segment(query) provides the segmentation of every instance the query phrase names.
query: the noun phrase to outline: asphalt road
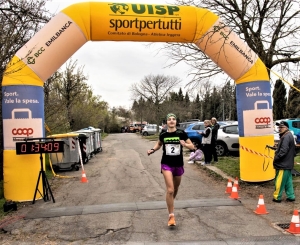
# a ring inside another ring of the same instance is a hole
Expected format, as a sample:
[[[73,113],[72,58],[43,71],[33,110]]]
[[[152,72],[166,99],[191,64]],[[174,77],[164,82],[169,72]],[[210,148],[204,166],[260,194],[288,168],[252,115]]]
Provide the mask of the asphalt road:
[[[198,166],[185,163],[185,172],[175,205],[175,214],[177,225],[174,229],[167,226],[168,214],[165,203],[165,185],[160,169],[161,151],[156,152],[148,157],[146,151],[154,146],[154,142],[149,141],[136,134],[124,133],[110,135],[102,141],[103,151],[92,158],[84,167],[88,183],[81,183],[81,171],[72,171],[57,173],[71,178],[55,178],[48,180],[56,202],[51,200],[46,202],[42,199],[35,200],[35,204],[29,203],[24,203],[24,207],[13,213],[1,225],[2,231],[0,235],[0,244],[128,244],[276,244],[300,244],[299,237],[285,232],[275,223],[287,223],[291,222],[291,216],[283,214],[274,206],[268,206],[269,215],[258,215],[253,212],[256,208],[257,200],[242,198],[238,200],[229,198],[225,191],[226,185],[221,185],[206,175]]]

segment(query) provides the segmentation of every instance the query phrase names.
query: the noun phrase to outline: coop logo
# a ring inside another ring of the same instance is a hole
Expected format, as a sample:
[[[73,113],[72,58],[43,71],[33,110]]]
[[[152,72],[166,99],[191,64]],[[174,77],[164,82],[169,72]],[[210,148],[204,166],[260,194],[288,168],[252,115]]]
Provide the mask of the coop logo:
[[[28,136],[33,134],[34,130],[31,128],[15,128],[13,129],[12,130],[12,134],[15,135],[23,135]]]
[[[270,126],[271,118],[269,117],[261,117],[259,118],[255,118],[254,121],[256,125],[255,124],[256,129],[259,129],[270,128]]]
[[[259,118],[255,118],[255,122],[256,124],[261,123],[270,123],[271,121],[270,117],[263,117]]]
[[[154,14],[159,15],[166,15],[164,14],[173,15],[180,10],[178,6],[171,6],[155,5],[135,4],[130,4],[131,6],[131,10],[136,14],[150,14],[150,15]],[[114,4],[109,4],[110,8],[111,9],[113,13],[122,15],[126,14],[129,10],[129,5],[124,3],[112,3]]]

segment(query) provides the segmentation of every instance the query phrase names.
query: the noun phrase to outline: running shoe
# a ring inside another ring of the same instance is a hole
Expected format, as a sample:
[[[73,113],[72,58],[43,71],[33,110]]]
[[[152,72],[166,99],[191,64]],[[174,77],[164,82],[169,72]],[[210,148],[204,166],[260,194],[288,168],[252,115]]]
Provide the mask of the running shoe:
[[[176,226],[175,218],[174,215],[170,215],[169,218],[168,222],[168,226]]]

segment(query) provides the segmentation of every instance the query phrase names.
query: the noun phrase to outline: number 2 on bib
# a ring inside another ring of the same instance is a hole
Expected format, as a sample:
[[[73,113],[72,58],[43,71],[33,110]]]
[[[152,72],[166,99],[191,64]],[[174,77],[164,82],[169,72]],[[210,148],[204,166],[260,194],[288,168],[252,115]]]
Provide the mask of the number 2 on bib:
[[[180,144],[166,144],[166,155],[180,155]]]

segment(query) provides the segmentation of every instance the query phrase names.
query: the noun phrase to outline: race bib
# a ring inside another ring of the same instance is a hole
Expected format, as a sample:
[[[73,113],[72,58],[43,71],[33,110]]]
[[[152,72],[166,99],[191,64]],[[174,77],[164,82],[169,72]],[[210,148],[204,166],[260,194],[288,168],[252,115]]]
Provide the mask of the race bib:
[[[166,155],[180,155],[180,144],[167,144],[165,145],[166,147]]]

